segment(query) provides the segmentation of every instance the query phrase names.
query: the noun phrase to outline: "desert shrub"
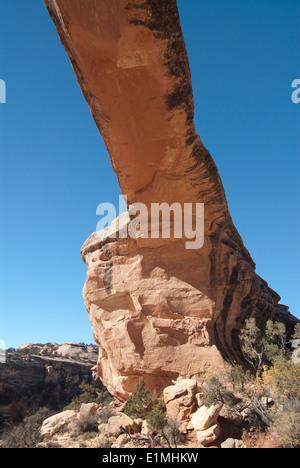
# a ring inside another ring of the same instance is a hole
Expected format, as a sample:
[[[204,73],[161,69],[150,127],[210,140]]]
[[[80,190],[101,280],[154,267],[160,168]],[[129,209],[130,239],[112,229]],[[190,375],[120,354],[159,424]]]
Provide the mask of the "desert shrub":
[[[70,404],[65,407],[64,410],[80,410],[81,404],[94,402],[100,404],[106,405],[110,403],[113,399],[106,389],[102,389],[99,393],[93,386],[93,385],[82,382],[80,386],[81,394],[73,398]]]
[[[262,402],[261,398],[265,392],[265,388],[258,384],[255,380],[249,373],[244,371],[241,367],[232,365],[229,368],[217,375],[211,376],[203,385],[202,392],[204,403],[207,407],[217,404],[225,405],[233,418],[239,420],[243,413],[251,427],[258,430],[264,430],[269,426],[270,422],[267,406]]]
[[[142,418],[146,415],[148,406],[149,398],[149,391],[145,387],[145,381],[141,377],[135,388],[134,392],[127,401],[124,411],[125,414],[131,417],[136,418]]]
[[[181,436],[179,429],[181,422],[176,419],[168,419],[166,415],[163,410],[157,408],[150,411],[146,416],[146,420],[148,425],[151,430],[157,433],[160,438],[164,440],[169,448],[177,448],[177,445],[180,440]]]
[[[23,356],[32,355],[36,352],[31,348],[29,347],[25,347],[27,348],[17,349],[15,350],[15,354],[19,356]]]
[[[79,418],[75,423],[75,432],[78,434],[82,434],[86,433],[97,432],[98,430],[98,422],[97,417],[91,415],[87,415]]]
[[[124,411],[125,414],[133,418],[145,418],[148,413],[155,409],[161,409],[161,404],[158,395],[154,392],[152,394],[149,390],[145,388],[145,381],[141,377],[135,388],[134,394],[128,398]]]
[[[274,400],[274,404],[270,411],[271,423],[271,429],[277,441],[284,447],[300,447],[300,364],[295,364],[291,359],[278,358],[270,368],[265,368],[261,378],[265,389]]]
[[[278,357],[287,357],[288,351],[288,344],[285,324],[280,322],[267,321],[264,331],[257,326],[255,318],[250,318],[245,321],[245,326],[241,331],[239,337],[243,354],[245,359],[252,367],[255,371],[256,377],[261,375],[264,364],[272,364]]]
[[[296,364],[290,359],[279,358],[274,363],[274,365],[268,368],[266,366],[262,375],[262,382],[269,392],[271,397],[275,400],[278,405],[282,405],[287,400],[300,399],[300,364]]]
[[[112,444],[112,441],[110,439],[103,435],[100,435],[99,439],[97,440],[96,445],[94,448],[108,449],[111,448]]]
[[[256,326],[255,319],[250,319],[245,322],[245,327],[240,334],[241,345],[245,358],[255,372],[255,377],[238,365],[232,365],[225,371],[208,379],[203,385],[202,391],[205,405],[209,407],[216,403],[221,403],[229,407],[232,415],[243,415],[249,427],[260,431],[264,431],[270,428],[276,438],[282,446],[298,446],[300,439],[300,364],[293,363],[288,347],[285,325],[281,323],[268,321],[263,331]],[[293,339],[300,337],[300,325],[296,324],[294,331]],[[268,401],[271,396],[272,406],[268,407]]]
[[[174,419],[170,418],[172,419],[168,419],[166,426],[164,426],[161,432],[163,437],[166,441],[169,448],[177,448],[177,446],[181,439],[181,434],[179,429],[181,424],[181,423],[178,419]]]
[[[231,384],[233,393],[237,391],[239,391],[244,392],[246,384],[250,381],[251,377],[250,372],[249,370],[245,370],[241,365],[235,365],[231,367],[230,367],[226,374],[229,382]]]
[[[272,408],[270,411],[272,420],[271,426],[271,430],[273,434],[275,439],[282,447],[287,448],[300,448],[300,400],[294,398],[285,401],[281,406]]]
[[[146,420],[148,425],[151,430],[155,430],[160,431],[166,426],[168,422],[167,418],[165,414],[162,410],[156,409],[152,409],[146,416]]]
[[[156,444],[162,447],[166,444],[170,448],[176,447],[181,435],[179,431],[180,422],[176,420],[169,420],[164,411],[164,406],[159,396],[156,392],[150,392],[146,389],[144,380],[141,378],[136,386],[133,394],[127,401],[124,411],[124,413],[133,418],[141,418],[146,420],[150,430],[157,434],[153,439],[150,437],[151,444]]]
[[[73,384],[74,386],[74,378],[71,376],[66,376],[64,384],[66,388],[68,387],[72,387]]]
[[[231,407],[235,405],[240,401],[227,387],[223,382],[220,381],[224,379],[223,375],[219,377],[213,376],[208,379],[203,386],[203,397],[205,406],[209,407],[217,403],[221,403]]]
[[[34,414],[25,418],[20,424],[16,426],[12,426],[8,428],[3,432],[1,436],[3,444],[3,448],[35,448],[37,444],[41,441],[40,429],[44,420],[48,418],[51,414],[48,409],[41,409]]]
[[[299,322],[295,325],[294,330],[294,332],[292,337],[292,341],[298,339],[300,339],[300,322]]]

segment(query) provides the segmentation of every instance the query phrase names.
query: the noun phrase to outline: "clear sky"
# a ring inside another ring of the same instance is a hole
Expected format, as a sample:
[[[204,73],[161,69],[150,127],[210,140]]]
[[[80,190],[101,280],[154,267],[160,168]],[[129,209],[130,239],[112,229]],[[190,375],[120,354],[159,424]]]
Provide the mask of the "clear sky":
[[[57,342],[76,341],[93,342],[92,329],[81,297],[87,269],[80,258],[80,247],[97,225],[96,206],[104,201],[117,204],[120,190],[107,153],[76,80],[68,58],[59,40],[53,24],[41,0],[2,0],[0,11],[0,79],[5,80],[7,89],[7,103],[0,105],[0,298],[0,338],[10,347],[17,347],[26,342]],[[300,105],[291,101],[293,79],[300,79],[299,45],[300,41],[300,0],[178,0],[179,9],[191,67],[196,109],[195,118],[197,131],[216,162],[224,185],[232,217],[257,266],[257,272],[282,296],[282,302],[289,305],[292,313],[300,318],[299,246],[300,232],[299,154]]]

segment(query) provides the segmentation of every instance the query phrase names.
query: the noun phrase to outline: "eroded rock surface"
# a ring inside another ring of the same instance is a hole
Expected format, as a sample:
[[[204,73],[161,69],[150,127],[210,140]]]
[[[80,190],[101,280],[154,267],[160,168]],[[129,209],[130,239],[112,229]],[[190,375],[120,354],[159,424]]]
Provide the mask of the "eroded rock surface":
[[[88,268],[84,299],[99,347],[98,372],[105,386],[116,396],[124,400],[132,391],[142,375],[148,387],[162,389],[181,376],[189,378],[222,366],[225,360],[242,360],[237,335],[246,318],[254,315],[261,326],[270,318],[282,319],[289,325],[294,321],[287,308],[279,304],[280,297],[255,273],[255,265],[231,219],[222,183],[214,162],[194,128],[194,106],[189,65],[177,7],[176,0],[44,0],[71,61],[80,86],[105,143],[122,192],[131,204],[139,202],[149,207],[151,203],[205,203],[204,245],[201,249],[187,250],[183,239],[152,239],[137,235],[133,238],[110,239],[108,231],[93,234],[82,247],[82,256]]]

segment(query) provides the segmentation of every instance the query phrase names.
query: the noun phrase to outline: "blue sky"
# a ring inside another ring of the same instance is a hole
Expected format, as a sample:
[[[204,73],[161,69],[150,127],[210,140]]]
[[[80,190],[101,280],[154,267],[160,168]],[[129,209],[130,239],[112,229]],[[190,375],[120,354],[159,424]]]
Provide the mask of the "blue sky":
[[[57,342],[74,341],[93,342],[93,333],[81,298],[87,270],[80,257],[80,247],[97,225],[96,206],[103,202],[118,203],[119,187],[104,145],[78,86],[71,66],[42,0],[6,0],[1,3],[0,32],[0,79],[5,80],[7,88],[7,104],[0,104],[0,293],[1,297],[0,336],[7,346],[18,347],[24,342]],[[292,313],[300,318],[299,281],[300,256],[298,243],[300,238],[299,207],[300,143],[299,139],[300,105],[292,102],[292,81],[300,77],[299,46],[300,32],[299,24],[300,0],[226,0],[178,0],[181,20],[191,67],[195,101],[195,120],[197,131],[216,162],[224,185],[232,217],[257,266],[257,272],[282,296],[282,302],[289,305]]]

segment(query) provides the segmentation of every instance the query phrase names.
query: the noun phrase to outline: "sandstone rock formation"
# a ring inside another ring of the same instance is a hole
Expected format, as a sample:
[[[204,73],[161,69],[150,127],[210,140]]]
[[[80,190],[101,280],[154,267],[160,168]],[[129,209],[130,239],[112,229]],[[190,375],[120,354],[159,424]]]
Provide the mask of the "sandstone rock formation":
[[[190,379],[182,379],[174,385],[165,388],[163,392],[164,402],[166,407],[166,411],[169,418],[176,420],[182,421],[187,420],[196,408],[196,404],[195,397],[197,393],[197,381]]]
[[[208,429],[214,426],[217,422],[218,417],[223,406],[219,404],[216,404],[210,407],[203,405],[193,414],[189,423],[191,428],[197,431],[203,431]]]
[[[280,298],[255,272],[255,265],[231,219],[223,187],[215,163],[196,132],[194,124],[194,104],[188,59],[175,0],[44,0],[72,64],[80,86],[105,143],[123,195],[127,196],[128,204],[175,203],[205,203],[203,248],[186,250],[185,239],[155,239],[137,234],[135,238],[110,239],[109,230],[93,234],[82,247],[82,256],[88,268],[84,298],[99,348],[98,372],[108,390],[121,399],[127,398],[142,375],[149,388],[163,389],[179,377],[197,376],[223,365],[224,361],[243,360],[237,336],[246,318],[254,316],[262,327],[268,318],[284,320],[288,326],[294,321],[287,308],[279,303]],[[122,219],[121,228],[130,221]]]
[[[69,424],[69,422],[77,417],[77,411],[71,410],[67,410],[57,414],[51,416],[44,421],[40,431],[42,437],[46,437],[44,436],[50,437],[59,432],[67,425]]]

